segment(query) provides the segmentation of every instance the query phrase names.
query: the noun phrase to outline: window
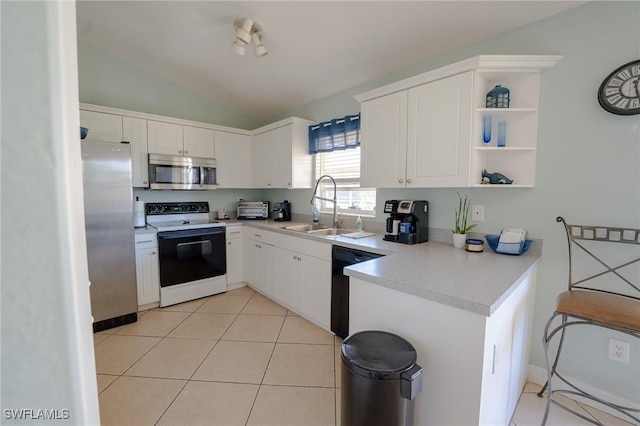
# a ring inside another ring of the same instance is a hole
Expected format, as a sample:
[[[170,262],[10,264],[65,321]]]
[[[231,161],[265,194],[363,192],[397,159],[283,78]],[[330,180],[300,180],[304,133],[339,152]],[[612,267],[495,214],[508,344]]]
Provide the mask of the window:
[[[352,215],[375,216],[376,189],[360,188],[360,147],[315,154],[316,172],[316,179],[324,175],[329,175],[336,180],[338,212]],[[333,184],[330,179],[323,179],[318,188],[318,195],[327,198],[333,198]],[[333,212],[333,202],[318,200],[318,207],[321,212]]]

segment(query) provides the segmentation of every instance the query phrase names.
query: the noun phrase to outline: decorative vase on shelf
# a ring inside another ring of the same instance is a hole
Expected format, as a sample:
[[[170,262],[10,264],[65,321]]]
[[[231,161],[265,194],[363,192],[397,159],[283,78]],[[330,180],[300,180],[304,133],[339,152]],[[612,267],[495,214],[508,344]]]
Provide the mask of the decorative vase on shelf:
[[[453,246],[456,248],[464,248],[465,246],[466,239],[467,235],[465,234],[461,234],[453,232],[452,234],[453,240]]]

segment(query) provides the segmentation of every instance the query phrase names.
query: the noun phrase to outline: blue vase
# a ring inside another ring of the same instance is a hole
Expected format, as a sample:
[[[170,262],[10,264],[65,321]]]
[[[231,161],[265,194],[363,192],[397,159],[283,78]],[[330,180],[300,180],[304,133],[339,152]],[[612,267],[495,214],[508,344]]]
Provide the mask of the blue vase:
[[[486,144],[490,142],[491,140],[492,117],[491,115],[485,115],[483,118],[483,142]]]
[[[506,145],[506,121],[499,121],[498,126],[498,139],[497,146],[500,147],[505,147]]]

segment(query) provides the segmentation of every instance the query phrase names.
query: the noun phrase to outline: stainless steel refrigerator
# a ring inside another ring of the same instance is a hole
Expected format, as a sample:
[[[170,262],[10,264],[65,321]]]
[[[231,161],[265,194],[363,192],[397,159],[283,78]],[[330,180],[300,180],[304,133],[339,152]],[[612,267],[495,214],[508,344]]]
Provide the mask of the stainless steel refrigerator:
[[[95,332],[137,321],[137,295],[135,261],[131,163],[130,144],[96,141],[90,139],[91,129],[88,138],[80,141],[83,161],[83,179],[86,237],[92,314],[94,321],[93,327]]]

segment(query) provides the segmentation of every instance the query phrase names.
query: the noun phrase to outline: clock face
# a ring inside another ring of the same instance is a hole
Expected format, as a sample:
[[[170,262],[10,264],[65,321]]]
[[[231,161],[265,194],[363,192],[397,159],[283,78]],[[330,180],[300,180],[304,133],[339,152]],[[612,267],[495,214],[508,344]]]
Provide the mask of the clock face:
[[[627,115],[640,114],[640,60],[635,60],[619,67],[603,80],[598,92],[598,100],[601,106],[606,110],[612,113],[622,115]]]

